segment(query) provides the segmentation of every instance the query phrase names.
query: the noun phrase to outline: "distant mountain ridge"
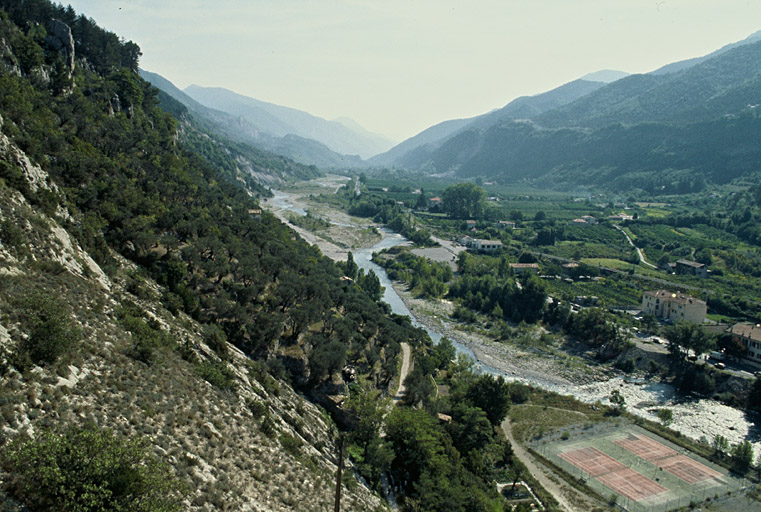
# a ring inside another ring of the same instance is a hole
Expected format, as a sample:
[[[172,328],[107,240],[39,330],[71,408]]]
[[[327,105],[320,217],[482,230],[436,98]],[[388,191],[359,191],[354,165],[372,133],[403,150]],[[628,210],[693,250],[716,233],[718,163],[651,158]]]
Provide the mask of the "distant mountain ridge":
[[[631,74],[623,71],[615,70],[605,69],[590,73],[589,73],[581,77],[581,80],[593,81],[598,82],[611,83],[615,81],[630,75]]]
[[[155,87],[187,107],[197,121],[203,128],[233,141],[290,158],[305,165],[312,165],[322,168],[342,168],[363,167],[364,163],[359,156],[343,155],[332,150],[320,142],[296,135],[276,136],[264,130],[241,115],[235,115],[202,104],[178,88],[168,80],[160,75],[141,69],[141,76]],[[272,122],[284,126],[278,120]]]
[[[628,187],[643,188],[657,194],[659,190],[695,191],[710,182],[724,183],[748,173],[757,172],[761,154],[758,136],[761,131],[761,32],[726,47],[706,57],[683,62],[669,72],[625,76],[608,84],[579,80],[539,96],[517,99],[502,109],[473,119],[465,126],[460,125],[442,138],[411,147],[409,139],[387,153],[409,148],[386,165],[469,178],[479,176],[504,182],[524,181],[543,186],[567,187],[580,184],[624,190]],[[568,95],[559,94],[565,88]]]
[[[665,65],[649,73],[655,75],[661,75],[681,71],[724,53],[734,48],[752,43],[761,40],[761,29],[740,41],[726,45],[719,49],[705,56],[688,59]]]
[[[484,129],[506,119],[530,119],[547,111],[566,104],[604,86],[604,82],[596,82],[578,79],[546,92],[531,96],[518,97],[500,109],[472,118],[445,121],[429,128],[415,136],[402,142],[390,150],[369,160],[371,165],[386,165],[415,166],[425,159],[427,155],[452,137],[468,129]]]
[[[542,126],[555,128],[572,126],[596,128],[615,123],[632,124],[642,122],[680,122],[700,120],[712,115],[722,115],[727,112],[717,109],[714,113],[706,112],[706,107],[730,90],[756,78],[760,69],[761,41],[740,46],[677,72],[660,75],[632,75],[617,81],[574,102],[545,113],[536,119]]]
[[[347,122],[329,121],[299,110],[262,101],[239,94],[223,88],[190,85],[183,92],[205,106],[242,118],[265,133],[278,137],[293,135],[314,140],[323,144],[333,151],[345,155],[358,155],[362,158],[368,158],[390,148],[394,144],[383,137],[373,134],[362,128],[358,130],[353,127],[359,124],[353,121],[351,126]]]

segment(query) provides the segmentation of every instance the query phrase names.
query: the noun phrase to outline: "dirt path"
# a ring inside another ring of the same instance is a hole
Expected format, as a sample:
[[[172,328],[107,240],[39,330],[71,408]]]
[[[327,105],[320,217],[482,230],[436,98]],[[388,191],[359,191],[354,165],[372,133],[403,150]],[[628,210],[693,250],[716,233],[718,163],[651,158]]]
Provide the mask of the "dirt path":
[[[502,422],[501,427],[512,446],[514,454],[526,467],[532,476],[538,481],[540,485],[558,501],[560,509],[567,512],[587,512],[600,505],[590,501],[588,497],[584,495],[569,485],[565,484],[548,469],[531,455],[514,437],[512,431],[512,426],[509,417]],[[574,503],[568,499],[571,495]]]
[[[404,381],[409,373],[411,364],[411,349],[409,344],[403,342],[401,345],[403,356],[399,384],[398,388],[394,396],[395,403],[400,401],[403,397],[406,391]]]

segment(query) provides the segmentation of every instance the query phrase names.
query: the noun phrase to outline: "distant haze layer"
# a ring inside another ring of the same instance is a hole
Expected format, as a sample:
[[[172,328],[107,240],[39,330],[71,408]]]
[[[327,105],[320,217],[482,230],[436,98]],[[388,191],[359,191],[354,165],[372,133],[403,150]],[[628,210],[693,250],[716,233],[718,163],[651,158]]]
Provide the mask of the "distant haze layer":
[[[298,2],[166,0],[158,3],[145,0],[70,0],[72,6],[105,27],[139,44],[143,50],[142,67],[158,72],[182,88],[192,84],[223,87],[260,100],[299,109],[328,120],[347,116],[371,131],[400,141],[444,120],[471,117],[503,106],[516,97],[546,91],[600,69],[615,69],[633,73],[649,72],[665,64],[705,54],[760,29],[761,2],[742,0],[672,0],[645,2],[640,0],[516,1],[488,0],[467,4],[452,0],[384,1],[333,0],[329,2]]]

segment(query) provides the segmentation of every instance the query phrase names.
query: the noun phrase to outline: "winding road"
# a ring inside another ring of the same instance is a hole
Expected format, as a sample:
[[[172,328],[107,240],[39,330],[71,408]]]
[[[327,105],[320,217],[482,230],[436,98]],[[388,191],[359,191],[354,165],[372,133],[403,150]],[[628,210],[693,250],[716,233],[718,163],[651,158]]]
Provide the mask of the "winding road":
[[[657,270],[658,267],[646,261],[643,254],[641,249],[635,245],[629,235],[624,229],[619,226],[614,224],[613,227],[620,231],[626,238],[629,244],[634,247],[638,255],[640,262],[645,265]]]

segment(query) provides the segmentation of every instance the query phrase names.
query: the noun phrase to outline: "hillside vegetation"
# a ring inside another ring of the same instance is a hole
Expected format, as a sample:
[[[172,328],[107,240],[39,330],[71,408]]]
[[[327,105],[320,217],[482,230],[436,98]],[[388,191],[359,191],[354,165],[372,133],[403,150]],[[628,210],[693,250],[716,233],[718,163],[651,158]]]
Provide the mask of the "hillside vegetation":
[[[208,138],[177,102],[164,98],[137,74],[139,47],[97,27],[92,20],[44,0],[0,2],[0,180],[0,504],[7,510],[198,510],[327,510],[333,501],[339,437],[345,439],[350,463],[365,479],[348,469],[343,475],[343,510],[379,510],[385,503],[376,493],[386,477],[397,484],[397,499],[404,510],[499,510],[505,507],[492,482],[511,479],[520,468],[495,427],[505,416],[509,402],[506,383],[475,375],[464,361],[447,375],[454,353],[448,344],[435,349],[425,333],[378,301],[383,291],[375,274],[359,272],[352,262],[335,264],[258,206],[257,195],[266,192],[237,165],[246,148],[236,155],[222,138]],[[416,365],[407,383],[406,405],[389,412],[382,397],[395,388],[402,342],[416,350]],[[431,387],[435,375],[457,392],[458,401],[437,400]],[[279,170],[304,168],[261,152]],[[447,424],[436,419],[439,410],[453,417]]]

